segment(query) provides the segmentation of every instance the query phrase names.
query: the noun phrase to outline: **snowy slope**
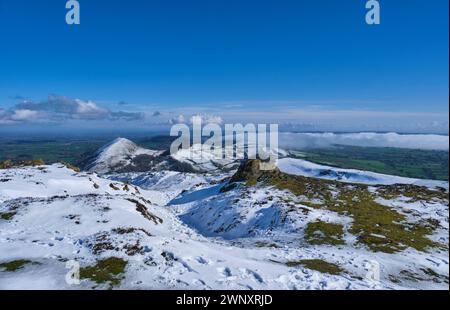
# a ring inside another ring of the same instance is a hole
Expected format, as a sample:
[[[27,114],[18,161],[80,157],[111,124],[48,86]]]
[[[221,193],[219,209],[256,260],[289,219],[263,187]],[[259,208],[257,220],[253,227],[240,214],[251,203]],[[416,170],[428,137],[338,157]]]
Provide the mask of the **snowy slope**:
[[[342,169],[313,163],[305,160],[292,158],[283,158],[278,160],[277,165],[280,170],[288,174],[332,180],[336,180],[344,182],[367,184],[382,184],[386,185],[397,184],[412,184],[420,186],[448,188],[448,182],[440,181],[416,179],[396,176],[382,174],[373,172],[350,169]]]
[[[344,239],[346,244],[333,246],[327,245],[312,245],[305,241],[305,229],[309,223],[320,221],[328,223],[336,223],[342,225],[347,232],[352,225],[354,220],[349,216],[344,216],[334,212],[313,208],[303,203],[302,198],[277,188],[262,186],[250,187],[242,185],[224,193],[219,192],[223,183],[199,190],[189,191],[169,203],[171,207],[185,224],[196,229],[199,233],[209,238],[223,238],[232,244],[249,248],[258,247],[271,249],[271,255],[277,255],[282,248],[283,258],[278,257],[273,260],[293,260],[297,257],[319,258],[329,262],[333,262],[352,272],[355,277],[365,277],[369,269],[364,268],[374,262],[380,269],[381,284],[389,288],[438,289],[447,289],[449,269],[448,251],[432,250],[423,252],[410,248],[400,252],[391,254],[371,251],[357,242],[357,236],[345,232]],[[401,213],[409,214],[411,223],[432,217],[441,226],[430,238],[443,244],[448,244],[448,201],[444,203],[436,201],[414,201],[404,198],[390,200],[379,198],[378,202]],[[432,279],[423,274],[424,270],[433,270],[447,280]],[[398,283],[390,279],[400,279]],[[375,186],[371,191],[376,192]]]
[[[95,283],[93,279],[83,278],[80,284],[68,284],[65,280],[68,270],[66,266],[67,261],[76,261],[83,268],[95,266],[97,261],[110,257],[116,257],[128,262],[118,284],[112,288],[157,289],[177,288],[200,289],[354,289],[399,288],[395,284],[356,279],[350,274],[332,275],[301,267],[289,267],[283,262],[304,258],[313,258],[316,253],[295,248],[278,248],[240,247],[223,240],[206,238],[190,228],[177,218],[170,208],[163,207],[167,200],[157,191],[149,191],[127,184],[102,178],[90,173],[77,173],[61,165],[18,168],[0,170],[0,266],[15,261],[25,260],[29,263],[14,270],[8,270],[4,267],[0,267],[0,289],[66,289],[109,288],[111,283]],[[365,257],[355,258],[352,264],[364,269]]]
[[[114,180],[131,183],[145,189],[159,192],[166,200],[168,202],[182,194],[186,191],[194,189],[198,189],[209,185],[213,182],[217,182],[227,175],[212,175],[163,170],[163,171],[140,173],[114,173],[107,176],[109,179]]]
[[[228,154],[222,158],[220,156],[216,156],[213,151],[204,149],[202,150],[201,145],[194,145],[187,149],[182,149],[175,153],[170,156],[174,159],[179,162],[190,166],[195,171],[203,173],[213,173],[219,171],[230,171],[234,169],[237,169],[240,163],[240,160],[234,158]]]
[[[315,206],[319,201],[261,182],[251,185],[243,183],[228,183],[241,161],[218,159],[208,153],[193,158],[189,150],[183,150],[173,155],[142,149],[129,140],[119,138],[96,153],[88,172],[78,173],[61,164],[0,170],[0,289],[73,289],[110,289],[110,283],[97,283],[92,279],[84,278],[79,285],[70,285],[65,280],[67,273],[66,262],[73,260],[83,267],[93,266],[102,259],[116,257],[128,262],[119,282],[114,288],[121,289],[448,289],[449,262],[448,248],[419,251],[410,247],[396,253],[374,252],[357,242],[358,236],[349,232],[355,218]],[[436,226],[429,239],[448,246],[448,182],[412,179],[355,170],[334,168],[291,158],[280,158],[278,168],[286,174],[313,177],[300,182],[317,184],[316,178],[341,181],[329,184],[333,196],[338,196],[341,183],[353,190],[355,183],[365,184],[376,202],[406,216],[407,225],[426,220]],[[309,244],[305,238],[307,225],[318,221],[343,225],[345,245]],[[391,184],[414,184],[433,188],[431,194],[419,194],[415,197],[381,195],[382,191],[402,191]],[[337,275],[316,271],[295,262],[313,259],[339,265],[344,271]],[[123,168],[135,164],[134,159],[141,156],[150,160],[151,169],[144,172],[123,172]],[[27,259],[28,264],[9,272],[4,264]],[[379,282],[368,276],[375,261],[381,275]]]
[[[201,145],[196,144],[187,149],[181,149],[177,152],[171,155],[171,158],[180,163],[182,163],[192,168],[193,172],[214,174],[215,173],[226,173],[235,171],[245,159],[243,158],[255,158],[260,157],[256,153],[256,146],[250,147],[247,142],[246,148],[244,148],[240,154],[240,157],[236,155],[234,147],[226,145],[224,149],[216,154],[213,150],[206,148]],[[271,150],[272,154],[276,153],[276,158],[280,157],[284,157],[288,155],[287,151],[280,149],[276,149],[276,151]],[[268,153],[263,158],[269,158]]]

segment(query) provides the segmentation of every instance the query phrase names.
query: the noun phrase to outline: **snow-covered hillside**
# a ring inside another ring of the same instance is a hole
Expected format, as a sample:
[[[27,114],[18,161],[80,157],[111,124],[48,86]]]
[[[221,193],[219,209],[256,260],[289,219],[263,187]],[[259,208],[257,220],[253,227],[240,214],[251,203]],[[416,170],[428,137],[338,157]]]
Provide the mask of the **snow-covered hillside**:
[[[290,158],[285,157],[278,160],[277,165],[281,171],[290,174],[339,181],[352,183],[371,184],[382,184],[386,185],[397,184],[412,184],[421,186],[442,187],[448,187],[448,182],[440,181],[416,179],[382,174],[368,171],[363,171],[352,169],[343,169],[317,164],[302,159]]]
[[[284,264],[285,260],[309,257],[311,253],[285,249],[246,248],[236,247],[223,241],[203,237],[179,221],[171,211],[165,208],[157,192],[146,191],[133,186],[100,178],[94,174],[75,172],[61,165],[9,169],[0,171],[1,218],[0,225],[0,289],[40,289],[125,288],[251,289],[319,289],[396,287],[362,280],[354,279],[350,276],[325,274],[302,267],[289,267]],[[69,271],[66,267],[67,262],[81,264],[81,283],[69,285],[65,280]],[[103,275],[96,277],[95,270]]]
[[[259,171],[257,161],[246,161],[236,170],[225,169],[209,160],[191,162],[181,153],[173,158],[169,155],[141,149],[127,140],[120,139],[96,153],[101,176],[93,172],[76,172],[61,164],[13,168],[0,170],[0,289],[86,289],[90,288],[163,289],[449,289],[448,229],[448,182],[424,181],[316,165],[297,159],[281,158],[275,171]],[[114,168],[132,166],[140,153],[153,162],[146,166],[158,168],[142,172]],[[75,285],[66,279],[77,263],[80,267],[81,282]],[[183,164],[208,170],[187,169]]]
[[[221,158],[215,154],[211,150],[202,149],[201,145],[195,145],[187,149],[180,149],[177,153],[170,155],[174,160],[192,167],[192,171],[202,173],[211,173],[223,171],[231,171],[238,168],[240,160],[232,158],[232,156],[225,156],[225,158]]]
[[[136,144],[129,140],[124,138],[117,138],[109,144],[98,150],[85,166],[85,169],[92,172],[103,173],[114,171],[125,167],[131,164],[132,159],[140,155],[145,155],[153,157],[161,154],[163,152],[150,150],[139,147]]]
[[[200,173],[207,173],[228,172],[237,169],[241,161],[240,159],[218,158],[210,151],[206,151],[200,152],[195,146],[188,149],[180,149],[177,153],[171,154],[167,151],[159,151],[146,149],[138,146],[133,142],[124,138],[118,138],[107,145],[101,148],[81,164],[83,170],[104,174],[116,172],[159,172],[170,171]]]
[[[256,146],[246,148],[242,149],[241,158],[232,155],[235,153],[234,147],[226,146],[223,151],[216,154],[213,150],[206,148],[201,145],[194,145],[187,149],[181,149],[176,153],[171,155],[171,158],[180,163],[182,163],[190,167],[192,172],[201,173],[207,173],[212,174],[232,172],[236,170],[242,162],[244,158],[254,158],[259,157],[255,154]],[[287,156],[288,153],[281,149],[277,149],[276,153],[277,156],[282,157]],[[268,153],[263,157],[268,158]]]

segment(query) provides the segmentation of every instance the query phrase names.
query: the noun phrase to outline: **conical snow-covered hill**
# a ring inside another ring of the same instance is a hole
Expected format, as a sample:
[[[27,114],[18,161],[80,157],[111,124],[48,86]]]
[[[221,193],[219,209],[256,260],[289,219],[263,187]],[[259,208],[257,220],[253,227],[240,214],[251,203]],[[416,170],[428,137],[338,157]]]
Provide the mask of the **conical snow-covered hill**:
[[[161,154],[162,152],[143,148],[138,146],[133,142],[125,138],[117,138],[97,151],[91,158],[89,158],[84,166],[85,170],[93,172],[102,173],[117,171],[126,167],[127,166],[132,165],[134,159],[139,156],[147,157],[149,160]]]

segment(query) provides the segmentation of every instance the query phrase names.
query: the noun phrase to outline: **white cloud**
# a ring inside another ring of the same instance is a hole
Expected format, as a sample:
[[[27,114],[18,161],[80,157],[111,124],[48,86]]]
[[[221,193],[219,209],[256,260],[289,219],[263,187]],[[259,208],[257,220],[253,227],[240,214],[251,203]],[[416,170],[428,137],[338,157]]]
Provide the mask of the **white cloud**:
[[[49,95],[47,100],[39,102],[34,102],[25,100],[19,103],[7,110],[0,110],[0,125],[11,125],[19,123],[28,122],[53,123],[54,124],[66,122],[68,120],[87,120],[110,121],[123,120],[127,121],[134,120],[141,120],[145,117],[143,112],[114,111],[100,107],[94,101],[86,101],[78,99],[71,99],[63,96]]]
[[[213,115],[204,115],[196,114],[198,115],[194,115],[190,118],[190,122],[192,125],[193,121],[193,118],[196,117],[201,119],[202,125],[211,124],[217,124],[219,125],[223,123],[223,119],[219,116]]]
[[[26,109],[23,109],[19,110],[15,110],[10,117],[11,120],[14,121],[29,121],[33,120],[37,118],[39,113],[40,112]]]
[[[108,115],[108,110],[98,107],[94,102],[90,101],[83,101],[79,99],[75,99],[76,106],[73,114],[78,117],[92,117],[97,118]]]
[[[279,133],[279,143],[281,148],[293,148],[302,149],[314,147],[329,147],[333,145],[344,145],[370,147],[389,147],[432,150],[449,150],[449,136],[445,135],[427,134],[409,134],[387,133],[313,133],[285,133]]]
[[[201,120],[202,125],[211,124],[219,124],[219,125],[223,123],[223,119],[220,116],[203,114],[203,115],[199,114],[195,114],[189,117],[187,122],[187,118],[182,114],[181,114],[176,117],[170,119],[169,122],[171,124],[182,124],[187,123],[191,124],[193,123],[193,119],[194,117],[202,119]]]
[[[204,121],[206,123],[221,124],[223,123],[223,119],[219,116],[207,116]]]
[[[185,123],[185,119],[184,115],[181,114],[179,115],[178,116],[171,119],[169,121],[170,124],[181,124]]]

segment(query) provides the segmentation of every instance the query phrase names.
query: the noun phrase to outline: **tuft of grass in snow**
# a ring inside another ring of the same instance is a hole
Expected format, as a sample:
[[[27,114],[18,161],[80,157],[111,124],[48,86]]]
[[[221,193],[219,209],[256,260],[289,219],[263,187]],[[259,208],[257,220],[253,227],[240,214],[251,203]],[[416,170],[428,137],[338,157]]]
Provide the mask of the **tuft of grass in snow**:
[[[100,260],[94,265],[80,268],[80,279],[89,279],[99,284],[109,284],[111,288],[120,284],[126,265],[127,267],[128,262],[120,258],[115,257],[111,257],[106,259]]]
[[[118,191],[116,190],[120,190],[115,184],[111,183],[109,185],[110,189],[111,187],[112,189]]]
[[[447,284],[449,284],[449,276],[441,274],[439,274],[430,268],[421,268],[421,271],[428,276],[431,277],[434,282],[439,283],[443,282]]]
[[[23,160],[17,161],[7,160],[0,162],[0,169],[5,169],[21,167],[30,166],[41,166],[45,164],[45,162],[41,159],[34,159],[32,160]]]
[[[1,213],[0,211],[0,218],[4,220],[10,220],[14,217],[16,213],[14,212],[9,212]]]
[[[158,224],[162,224],[163,222],[163,220],[157,216],[148,211],[148,208],[143,204],[137,200],[136,199],[126,198],[129,202],[134,203],[136,206],[136,210],[140,213],[147,219],[150,221],[153,221],[156,225]]]
[[[445,201],[449,201],[449,195],[448,191],[444,188],[437,188],[433,190],[426,187],[414,185],[400,184],[390,185],[378,186],[377,190],[381,197],[388,200],[397,198],[401,197],[405,197],[409,199],[410,203],[420,201],[432,202],[438,200]]]
[[[142,232],[149,237],[152,236],[148,231],[142,228],[126,227],[128,228],[122,227],[117,227],[119,228],[114,228],[112,231],[116,233],[121,235],[125,234],[129,234],[137,232]]]
[[[22,259],[18,260],[16,260],[3,263],[0,263],[0,268],[2,268],[6,271],[9,272],[13,272],[17,270],[21,269],[25,266],[29,264],[36,264],[31,261]]]
[[[344,233],[343,226],[339,224],[323,222],[324,221],[317,221],[315,222],[309,222],[305,230],[305,237],[307,241],[311,244],[316,245],[328,244],[333,245],[341,245],[346,244],[342,238]]]
[[[395,283],[400,283],[404,281],[416,282],[425,281],[432,281],[435,283],[444,283],[449,284],[449,279],[448,275],[443,274],[439,274],[430,268],[420,268],[420,272],[416,272],[408,270],[401,270],[398,275],[389,275],[390,280]]]
[[[244,184],[247,186],[253,186],[257,184],[257,180],[255,179],[250,179]]]
[[[444,275],[440,275],[436,273],[430,269],[425,269],[421,268],[419,272],[408,270],[402,270],[396,275],[389,275],[388,277],[391,282],[399,284],[403,282],[414,282],[414,283],[426,281],[437,283],[444,283],[448,284],[449,280],[448,276]]]
[[[287,262],[286,265],[290,267],[293,267],[302,266],[306,268],[328,274],[335,275],[341,274],[344,270],[339,266],[335,264],[327,262],[323,260],[319,259],[304,259],[306,260],[293,261]]]
[[[76,166],[66,162],[62,161],[60,163],[65,166],[65,167],[74,171],[75,172],[79,173],[81,170],[80,168]]]

